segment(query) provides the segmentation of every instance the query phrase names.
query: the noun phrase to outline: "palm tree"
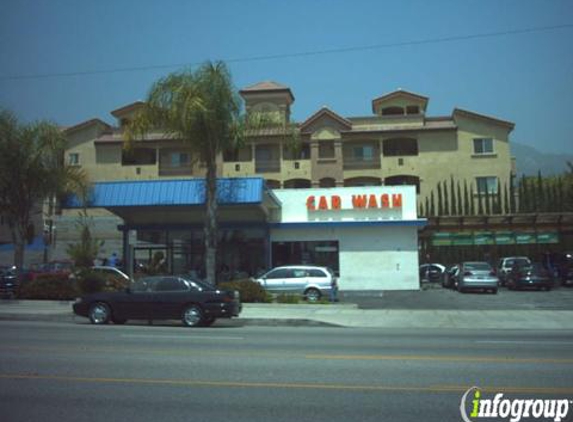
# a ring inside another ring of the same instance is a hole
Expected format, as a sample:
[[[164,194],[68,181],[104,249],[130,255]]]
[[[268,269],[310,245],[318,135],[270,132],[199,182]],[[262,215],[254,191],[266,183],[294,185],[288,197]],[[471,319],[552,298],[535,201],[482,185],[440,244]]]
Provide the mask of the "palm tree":
[[[263,120],[262,116],[245,116],[241,110],[241,100],[232,84],[230,73],[226,65],[221,62],[207,62],[195,71],[185,71],[172,73],[154,83],[143,106],[128,124],[125,131],[126,148],[130,148],[132,142],[153,130],[161,129],[166,137],[177,139],[185,143],[192,152],[193,159],[206,165],[206,210],[204,224],[205,266],[207,279],[210,283],[216,284],[217,214],[217,156],[225,151],[233,149],[241,145],[252,129],[272,124]]]
[[[0,113],[0,209],[10,228],[13,242],[15,246],[14,255],[14,264],[20,272],[24,262],[25,245],[33,235],[32,215],[37,206],[48,198],[52,204],[55,197],[59,196],[66,191],[72,191],[84,197],[87,185],[85,173],[78,169],[66,166],[64,162],[64,153],[67,141],[62,132],[56,125],[45,121],[28,124],[21,124],[13,113],[3,109]]]

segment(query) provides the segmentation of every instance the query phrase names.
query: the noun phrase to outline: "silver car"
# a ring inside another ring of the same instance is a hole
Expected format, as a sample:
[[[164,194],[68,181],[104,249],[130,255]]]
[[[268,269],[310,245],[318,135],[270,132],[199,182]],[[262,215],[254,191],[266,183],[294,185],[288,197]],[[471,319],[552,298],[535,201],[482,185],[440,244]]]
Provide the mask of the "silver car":
[[[272,293],[301,294],[310,302],[316,302],[324,295],[328,296],[336,279],[334,273],[329,268],[312,266],[281,266],[273,269],[261,276],[256,281],[260,283],[264,289]]]
[[[486,262],[463,262],[460,266],[456,276],[457,280],[457,291],[462,292],[469,290],[479,290],[490,291],[495,294],[496,294],[498,290],[499,280],[490,264]]]

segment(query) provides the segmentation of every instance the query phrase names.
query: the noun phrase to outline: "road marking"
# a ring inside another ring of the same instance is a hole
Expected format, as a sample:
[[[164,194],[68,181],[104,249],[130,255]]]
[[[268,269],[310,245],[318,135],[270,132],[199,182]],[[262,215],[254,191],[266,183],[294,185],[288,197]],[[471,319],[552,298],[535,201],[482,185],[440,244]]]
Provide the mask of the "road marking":
[[[0,374],[0,379],[25,380],[40,380],[64,382],[98,383],[117,384],[131,384],[198,387],[243,388],[303,389],[326,390],[342,390],[388,392],[417,392],[440,393],[462,393],[468,390],[468,386],[446,385],[412,386],[368,385],[313,383],[295,383],[261,382],[217,381],[184,379],[155,379],[133,378],[85,377],[31,374]],[[487,392],[497,392],[523,394],[573,395],[573,388],[537,387],[491,386],[485,387],[481,386],[479,390]]]
[[[192,336],[170,335],[139,334],[122,334],[121,337],[124,338],[147,338],[156,340],[157,339],[166,339],[189,340],[201,339],[212,340],[220,340],[224,341],[231,340],[244,340],[244,337],[222,336],[193,335]]]
[[[555,341],[533,340],[477,340],[473,343],[484,344],[527,344],[548,345],[573,345],[573,341]]]
[[[436,356],[402,355],[338,355],[316,354],[305,355],[305,359],[336,360],[361,360],[374,361],[372,360],[389,361],[397,360],[404,361],[426,361],[451,362],[508,363],[539,363],[562,364],[573,364],[573,359],[536,358],[509,358],[497,357],[455,356]]]

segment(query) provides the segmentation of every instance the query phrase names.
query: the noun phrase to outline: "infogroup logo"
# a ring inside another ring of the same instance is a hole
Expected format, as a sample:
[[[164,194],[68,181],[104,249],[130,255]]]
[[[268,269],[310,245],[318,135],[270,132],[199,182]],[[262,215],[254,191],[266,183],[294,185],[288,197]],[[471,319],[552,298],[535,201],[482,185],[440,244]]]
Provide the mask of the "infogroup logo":
[[[523,418],[531,418],[543,420],[551,420],[555,422],[562,421],[567,416],[570,406],[573,402],[567,399],[512,399],[504,398],[504,393],[497,393],[491,398],[487,399],[482,397],[482,393],[479,387],[474,386],[466,391],[462,397],[460,405],[460,410],[462,418],[465,422],[474,422],[482,418],[497,418],[500,420],[508,420],[511,422],[519,422]]]

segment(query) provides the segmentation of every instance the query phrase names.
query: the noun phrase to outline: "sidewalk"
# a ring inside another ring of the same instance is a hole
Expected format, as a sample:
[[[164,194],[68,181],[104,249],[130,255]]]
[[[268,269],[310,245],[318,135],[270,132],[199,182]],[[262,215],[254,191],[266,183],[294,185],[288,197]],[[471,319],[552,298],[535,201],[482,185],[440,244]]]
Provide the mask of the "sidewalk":
[[[355,328],[436,328],[469,329],[562,329],[573,330],[573,311],[533,310],[402,310],[391,309],[363,310],[352,304],[309,305],[305,304],[290,305],[284,304],[244,304],[243,311],[237,321],[245,325],[284,326],[331,326]],[[1,300],[0,305],[0,320],[57,321],[73,322],[86,319],[74,315],[71,308],[72,302],[46,301],[21,301]]]

